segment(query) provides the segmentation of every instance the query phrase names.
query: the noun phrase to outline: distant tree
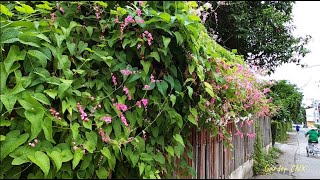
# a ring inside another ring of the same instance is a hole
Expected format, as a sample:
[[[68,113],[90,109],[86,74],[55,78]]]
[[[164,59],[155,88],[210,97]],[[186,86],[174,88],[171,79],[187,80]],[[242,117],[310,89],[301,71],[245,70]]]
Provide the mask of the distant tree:
[[[276,82],[271,88],[270,87],[271,91],[267,96],[272,97],[273,101],[273,102],[279,109],[277,113],[272,117],[272,119],[277,120],[285,120],[283,119],[301,122],[304,121],[305,116],[303,110],[304,110],[301,105],[302,103],[303,95],[298,89],[296,85],[290,83],[285,80],[280,80],[282,81],[276,81]]]
[[[295,1],[198,1],[199,6],[209,2],[212,8],[207,10],[208,13],[203,13],[203,19],[206,19],[205,24],[208,30],[217,37],[217,41],[228,49],[237,49],[237,52],[245,57],[246,61],[251,65],[255,65],[266,70],[270,74],[278,66],[284,63],[294,62],[298,64],[302,58],[310,51],[304,47],[309,41],[312,36],[300,37],[294,37],[292,32],[296,27],[292,24],[293,20],[292,9]]]

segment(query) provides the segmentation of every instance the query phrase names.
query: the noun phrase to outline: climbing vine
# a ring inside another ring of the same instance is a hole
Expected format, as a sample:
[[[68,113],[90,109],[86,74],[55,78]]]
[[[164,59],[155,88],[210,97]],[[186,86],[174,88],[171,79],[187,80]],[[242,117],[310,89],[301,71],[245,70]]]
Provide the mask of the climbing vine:
[[[218,127],[224,127],[228,122],[251,121],[251,114],[262,116],[270,114],[269,101],[265,96],[268,90],[262,88],[255,75],[245,64],[242,58],[226,50],[209,37],[199,17],[194,14],[195,2],[148,2],[144,1],[130,2],[83,2],[5,2],[0,5],[1,36],[0,41],[1,111],[1,157],[0,177],[6,178],[169,178],[175,171],[174,164],[176,158],[186,161],[182,156],[186,146],[191,146],[187,140],[191,127],[210,128],[213,134],[219,134],[227,138],[231,137],[227,131],[217,132]]]

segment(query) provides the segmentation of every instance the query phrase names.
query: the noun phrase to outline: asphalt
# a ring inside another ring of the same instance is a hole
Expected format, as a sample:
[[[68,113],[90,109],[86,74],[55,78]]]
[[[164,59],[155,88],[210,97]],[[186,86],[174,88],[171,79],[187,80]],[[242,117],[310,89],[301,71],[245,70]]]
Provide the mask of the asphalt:
[[[275,147],[279,148],[282,152],[278,160],[278,165],[271,167],[266,167],[269,171],[274,173],[267,175],[260,175],[252,177],[251,179],[320,179],[320,154],[313,155],[307,156],[306,149],[307,143],[307,139],[304,135],[309,129],[305,128],[301,128],[299,134],[294,131],[288,133],[289,135],[288,141],[285,143],[275,143]],[[317,146],[320,147],[320,144]]]

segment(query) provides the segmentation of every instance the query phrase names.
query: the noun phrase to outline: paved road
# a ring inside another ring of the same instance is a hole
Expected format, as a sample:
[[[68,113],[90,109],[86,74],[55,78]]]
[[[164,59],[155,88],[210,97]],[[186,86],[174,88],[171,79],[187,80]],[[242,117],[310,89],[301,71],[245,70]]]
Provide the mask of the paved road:
[[[309,129],[305,128],[301,128],[299,135],[294,131],[289,133],[289,138],[286,144],[276,143],[275,146],[279,148],[283,153],[279,158],[278,163],[275,167],[278,169],[272,169],[272,167],[268,168],[274,174],[266,175],[261,175],[253,177],[252,179],[283,179],[281,178],[288,179],[320,179],[320,154],[313,156],[307,157],[306,150],[307,143],[307,139],[304,135]]]

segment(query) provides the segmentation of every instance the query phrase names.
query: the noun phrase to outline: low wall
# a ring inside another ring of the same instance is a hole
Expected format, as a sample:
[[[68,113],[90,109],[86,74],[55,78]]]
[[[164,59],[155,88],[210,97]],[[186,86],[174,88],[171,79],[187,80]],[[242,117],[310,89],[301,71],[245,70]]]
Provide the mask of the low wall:
[[[253,160],[251,159],[247,161],[246,162],[231,173],[228,179],[250,179],[253,175]]]

